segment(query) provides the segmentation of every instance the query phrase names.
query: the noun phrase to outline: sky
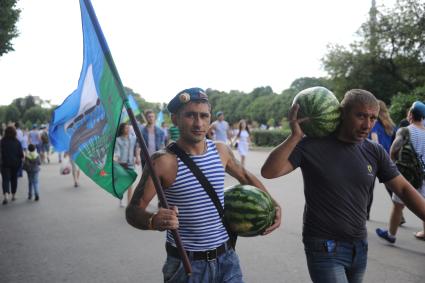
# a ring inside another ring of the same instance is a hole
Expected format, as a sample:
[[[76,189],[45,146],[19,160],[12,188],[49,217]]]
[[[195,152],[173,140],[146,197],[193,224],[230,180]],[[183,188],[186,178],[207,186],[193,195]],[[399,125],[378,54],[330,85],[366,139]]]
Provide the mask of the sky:
[[[294,80],[301,77],[316,77],[326,75],[322,67],[321,59],[326,53],[328,44],[339,44],[347,46],[356,39],[356,31],[368,18],[371,0],[178,0],[160,0],[156,1],[136,0],[92,0],[92,4],[110,49],[123,84],[138,93],[149,102],[167,102],[181,90],[191,87],[211,88],[222,91],[238,90],[250,93],[255,87],[270,86],[277,94],[287,89]],[[79,0],[19,0],[18,6],[22,11],[17,27],[20,34],[13,42],[14,50],[0,57],[0,105],[8,105],[16,98],[30,95],[37,96],[56,105],[60,104],[77,86],[82,64],[83,48]],[[377,6],[391,7],[395,0],[376,0]]]

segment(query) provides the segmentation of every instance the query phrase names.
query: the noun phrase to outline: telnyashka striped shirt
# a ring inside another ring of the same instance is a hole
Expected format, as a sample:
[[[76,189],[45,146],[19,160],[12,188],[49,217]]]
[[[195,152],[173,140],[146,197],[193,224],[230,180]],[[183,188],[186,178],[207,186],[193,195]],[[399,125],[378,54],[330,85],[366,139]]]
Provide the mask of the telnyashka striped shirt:
[[[200,251],[209,250],[218,247],[224,242],[228,240],[228,234],[219,216],[216,208],[213,202],[197,179],[186,165],[177,156],[178,166],[176,179],[172,186],[165,190],[165,194],[167,201],[170,206],[177,206],[179,211],[179,233],[185,249],[189,251]],[[224,207],[224,180],[225,172],[219,154],[213,141],[206,139],[207,151],[200,155],[189,155],[191,158],[204,174],[214,188],[221,203]],[[167,231],[167,241],[175,246],[174,239],[170,231]]]

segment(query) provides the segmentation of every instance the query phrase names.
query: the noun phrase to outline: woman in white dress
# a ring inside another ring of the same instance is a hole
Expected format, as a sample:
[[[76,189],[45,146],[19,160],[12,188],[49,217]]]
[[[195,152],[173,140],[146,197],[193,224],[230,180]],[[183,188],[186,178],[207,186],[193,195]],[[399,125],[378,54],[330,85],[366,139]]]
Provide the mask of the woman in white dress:
[[[245,120],[241,119],[239,123],[239,129],[238,133],[236,137],[237,141],[237,149],[239,154],[241,158],[241,162],[242,166],[244,166],[245,160],[245,158],[249,150],[250,140],[250,132]]]

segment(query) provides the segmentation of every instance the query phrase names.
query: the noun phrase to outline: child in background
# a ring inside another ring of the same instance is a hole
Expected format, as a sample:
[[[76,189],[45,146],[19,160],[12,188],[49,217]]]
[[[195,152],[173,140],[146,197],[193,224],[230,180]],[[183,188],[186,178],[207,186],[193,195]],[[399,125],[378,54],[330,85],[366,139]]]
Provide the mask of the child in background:
[[[32,198],[33,192],[35,197],[35,201],[39,201],[39,179],[38,175],[39,175],[41,161],[39,156],[36,150],[36,148],[33,144],[29,144],[28,147],[28,152],[26,156],[25,157],[23,168],[27,173],[28,177],[28,199],[31,200]]]

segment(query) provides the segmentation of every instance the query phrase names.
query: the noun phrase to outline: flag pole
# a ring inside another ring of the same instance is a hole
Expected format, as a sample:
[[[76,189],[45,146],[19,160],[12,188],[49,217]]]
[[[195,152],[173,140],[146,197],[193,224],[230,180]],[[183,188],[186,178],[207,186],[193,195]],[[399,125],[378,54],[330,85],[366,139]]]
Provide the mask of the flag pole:
[[[83,0],[87,9],[98,39],[106,60],[110,68],[121,97],[122,98],[130,120],[141,147],[141,154],[145,157],[146,165],[149,168],[154,185],[160,202],[162,207],[167,209],[169,208],[163,189],[156,173],[145,142],[140,130],[133,112],[129,104],[129,101],[124,91],[124,88],[115,65],[105,39],[102,32],[90,0]],[[186,272],[189,276],[193,272],[186,252],[184,248],[179,234],[176,228],[175,230],[170,230],[173,236],[181,258]]]

